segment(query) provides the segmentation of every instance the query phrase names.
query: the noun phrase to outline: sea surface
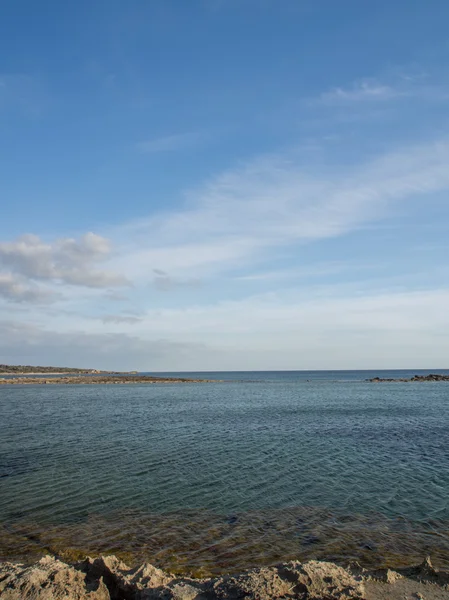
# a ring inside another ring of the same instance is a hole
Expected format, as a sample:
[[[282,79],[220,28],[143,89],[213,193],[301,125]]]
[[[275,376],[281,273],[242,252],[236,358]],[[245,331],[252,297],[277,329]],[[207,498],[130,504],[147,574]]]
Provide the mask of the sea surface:
[[[345,563],[355,559],[368,566],[406,566],[430,555],[437,565],[449,567],[449,383],[370,383],[365,380],[375,376],[400,378],[432,372],[449,373],[441,370],[415,371],[334,371],[178,373],[169,374],[221,380],[215,383],[183,384],[0,386],[0,559],[30,561],[48,551],[69,560],[111,551],[133,564],[146,560],[179,573],[203,574],[218,573],[292,559],[321,558]]]

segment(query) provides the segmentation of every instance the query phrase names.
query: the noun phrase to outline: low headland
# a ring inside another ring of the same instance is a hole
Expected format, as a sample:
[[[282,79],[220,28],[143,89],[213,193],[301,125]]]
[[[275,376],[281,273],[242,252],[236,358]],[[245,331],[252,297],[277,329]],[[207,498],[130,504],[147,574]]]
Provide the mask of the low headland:
[[[59,385],[63,384],[70,385],[74,384],[78,385],[82,384],[86,385],[113,384],[119,385],[148,384],[190,383],[201,383],[212,382],[212,380],[200,379],[160,377],[137,375],[110,375],[88,376],[79,375],[75,376],[55,376],[50,378],[42,377],[29,377],[31,376],[20,377],[0,378],[0,385]]]
[[[43,366],[19,365],[12,365],[0,364],[0,374],[7,375],[42,375],[46,374],[57,375],[71,374],[75,375],[84,374],[137,374],[137,371],[117,372],[119,371],[107,371],[94,369],[65,367]]]
[[[435,570],[428,558],[420,566],[395,570],[385,569],[373,571],[365,570],[356,563],[346,568],[333,563],[312,560],[302,563],[295,561],[213,578],[197,579],[173,575],[147,563],[135,568],[130,568],[114,556],[103,556],[96,559],[87,558],[82,562],[71,565],[48,555],[32,565],[9,563],[0,563],[0,595],[3,600],[173,600],[274,600],[278,599],[323,600],[401,600],[408,599],[443,600],[449,598],[449,574]]]
[[[49,378],[41,377],[32,377],[28,376],[22,377],[0,378],[0,385],[33,385],[48,384],[52,385],[59,384],[85,384],[89,385],[102,384],[116,384],[120,385],[131,384],[145,384],[168,383],[202,383],[211,382],[214,380],[181,378],[159,377],[139,375],[111,375],[89,376],[78,375],[76,376],[57,376]]]
[[[167,383],[198,383],[209,382],[213,380],[187,378],[183,377],[162,377],[140,374],[136,371],[121,372],[115,371],[102,371],[94,369],[84,369],[53,367],[10,365],[0,365],[0,385],[37,385],[86,384],[90,385],[99,384],[144,384]]]
[[[77,369],[73,367],[38,367],[30,365],[0,365],[0,373],[4,375],[45,375],[46,373],[51,374],[60,375],[72,373],[74,374],[101,373],[116,373],[116,371],[100,371],[97,369]],[[137,371],[132,371],[133,373],[137,373]]]

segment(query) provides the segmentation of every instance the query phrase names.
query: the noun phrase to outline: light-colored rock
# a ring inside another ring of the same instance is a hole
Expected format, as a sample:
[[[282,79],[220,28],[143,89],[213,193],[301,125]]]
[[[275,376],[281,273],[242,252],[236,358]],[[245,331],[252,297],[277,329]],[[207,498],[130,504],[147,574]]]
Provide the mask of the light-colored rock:
[[[84,573],[50,556],[46,556],[34,565],[29,566],[6,563],[0,564],[0,596],[2,600],[110,600],[109,592],[103,581],[100,579],[90,585],[86,582]]]
[[[241,598],[246,596],[260,600],[270,600],[279,598],[306,598],[312,600],[327,599],[325,600],[363,598],[363,584],[348,572],[335,564],[316,561],[310,561],[306,563],[292,562],[286,563],[276,567],[259,569],[234,577],[224,577],[217,580],[214,586],[214,590],[217,598]]]
[[[327,600],[363,599],[363,583],[346,570],[332,563],[313,561],[306,563],[292,562],[273,567],[267,567],[251,570],[238,575],[206,579],[177,578],[147,564],[143,565],[137,569],[129,569],[114,557],[102,557],[86,564],[86,570],[90,577],[97,578],[102,577],[110,589],[116,588],[124,598],[132,597],[136,600],[151,600],[161,598],[176,600],[226,600],[236,600],[243,598],[262,600],[269,600],[293,598],[307,598],[311,600],[319,600],[323,598]]]
[[[419,566],[407,569],[367,571],[358,565],[346,569],[333,563],[316,561],[284,563],[276,566],[249,570],[240,574],[204,579],[196,579],[174,576],[147,563],[132,569],[114,556],[101,557],[96,559],[87,558],[84,562],[71,566],[52,557],[48,556],[31,566],[9,563],[0,564],[0,600],[243,600],[401,600],[421,597],[427,600],[449,600],[449,576],[434,569],[428,560]]]

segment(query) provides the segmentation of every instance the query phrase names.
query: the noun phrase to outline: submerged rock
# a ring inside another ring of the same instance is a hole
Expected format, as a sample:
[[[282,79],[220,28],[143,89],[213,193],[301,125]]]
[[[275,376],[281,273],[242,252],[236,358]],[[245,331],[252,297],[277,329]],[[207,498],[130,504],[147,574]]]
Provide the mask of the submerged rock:
[[[130,568],[114,556],[102,557],[93,560],[89,558],[74,567],[48,555],[31,566],[9,563],[0,564],[0,597],[4,600],[235,600],[243,599],[252,600],[300,599],[306,600],[390,600],[421,596],[429,600],[449,599],[449,579],[447,575],[436,571],[429,562],[414,568],[397,571],[385,570],[369,572],[356,565],[349,570],[330,562],[310,561],[303,563],[293,561],[275,566],[249,570],[241,574],[203,579],[195,579],[175,576],[146,563],[136,568]]]

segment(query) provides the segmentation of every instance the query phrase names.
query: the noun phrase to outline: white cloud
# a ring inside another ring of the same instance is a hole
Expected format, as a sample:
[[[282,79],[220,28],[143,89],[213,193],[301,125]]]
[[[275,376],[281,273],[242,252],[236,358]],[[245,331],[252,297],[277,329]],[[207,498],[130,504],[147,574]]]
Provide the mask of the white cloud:
[[[14,272],[24,279],[51,282],[61,282],[66,284],[96,288],[111,287],[129,285],[128,281],[123,275],[111,271],[99,270],[95,268],[97,264],[102,263],[111,256],[111,246],[108,240],[98,235],[91,233],[87,233],[78,240],[67,238],[59,239],[52,243],[47,243],[41,240],[38,236],[29,234],[21,237],[11,242],[0,242],[0,264]]]
[[[59,294],[44,289],[40,286],[28,283],[25,278],[8,273],[0,273],[0,296],[8,301],[38,304],[45,304],[57,299]]]

